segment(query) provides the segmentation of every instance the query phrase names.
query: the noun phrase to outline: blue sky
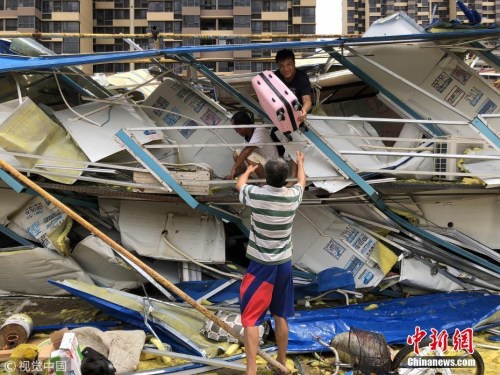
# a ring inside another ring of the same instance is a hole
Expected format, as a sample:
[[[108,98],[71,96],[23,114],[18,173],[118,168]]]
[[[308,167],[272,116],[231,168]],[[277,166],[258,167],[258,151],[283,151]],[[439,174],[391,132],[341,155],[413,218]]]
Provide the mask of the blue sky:
[[[341,22],[342,18],[341,9],[342,0],[316,0],[316,34],[342,34],[342,26]]]

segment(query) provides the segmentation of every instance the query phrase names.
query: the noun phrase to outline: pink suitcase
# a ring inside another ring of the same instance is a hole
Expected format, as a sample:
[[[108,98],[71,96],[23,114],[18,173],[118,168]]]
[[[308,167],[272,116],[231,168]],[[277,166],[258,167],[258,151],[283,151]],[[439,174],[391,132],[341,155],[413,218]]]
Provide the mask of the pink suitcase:
[[[256,75],[252,80],[252,84],[258,98],[259,102],[263,109],[270,118],[274,125],[286,135],[297,130],[300,124],[297,118],[300,116],[302,107],[294,93],[271,71],[264,71]]]

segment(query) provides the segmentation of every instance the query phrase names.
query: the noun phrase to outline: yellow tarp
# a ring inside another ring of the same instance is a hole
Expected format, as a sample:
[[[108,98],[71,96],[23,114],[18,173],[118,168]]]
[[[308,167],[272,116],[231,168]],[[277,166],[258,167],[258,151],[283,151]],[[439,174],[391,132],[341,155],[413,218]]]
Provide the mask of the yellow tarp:
[[[0,126],[0,146],[7,151],[60,158],[65,160],[36,159],[32,158],[16,157],[26,168],[32,168],[37,164],[44,164],[39,169],[76,177],[80,176],[82,172],[77,168],[84,168],[88,160],[85,154],[79,149],[65,130],[53,121],[33,102],[27,97],[23,102]],[[76,178],[39,173],[45,177],[54,181],[66,184],[71,184],[75,182]],[[71,161],[78,161],[77,164]]]

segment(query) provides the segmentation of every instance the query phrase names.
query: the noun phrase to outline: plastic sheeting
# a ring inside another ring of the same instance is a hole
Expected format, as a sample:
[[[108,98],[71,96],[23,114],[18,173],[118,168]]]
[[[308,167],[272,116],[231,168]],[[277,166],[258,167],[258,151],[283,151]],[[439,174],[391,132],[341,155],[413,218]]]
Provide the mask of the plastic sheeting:
[[[328,343],[337,334],[349,331],[350,327],[379,332],[384,334],[388,344],[405,343],[408,336],[414,334],[416,325],[430,334],[432,327],[439,331],[446,330],[451,337],[456,329],[474,328],[487,323],[495,323],[500,324],[500,296],[481,292],[451,292],[397,299],[385,302],[377,303],[378,307],[372,310],[365,310],[369,303],[343,307],[303,311],[296,312],[296,316],[289,319],[290,334],[289,339],[289,352],[307,352],[325,350],[326,348],[317,343],[313,336],[318,336]]]

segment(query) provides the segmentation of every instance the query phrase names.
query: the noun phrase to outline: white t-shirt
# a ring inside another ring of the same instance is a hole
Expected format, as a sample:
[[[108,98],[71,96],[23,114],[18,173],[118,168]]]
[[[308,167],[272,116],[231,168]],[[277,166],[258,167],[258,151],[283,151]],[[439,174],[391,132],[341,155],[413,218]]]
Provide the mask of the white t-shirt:
[[[269,133],[269,129],[263,128],[255,128],[252,136],[249,141],[249,145],[257,143],[274,143]],[[267,159],[277,158],[279,157],[276,145],[265,145],[263,146],[255,146],[256,148],[253,152],[258,154]]]

